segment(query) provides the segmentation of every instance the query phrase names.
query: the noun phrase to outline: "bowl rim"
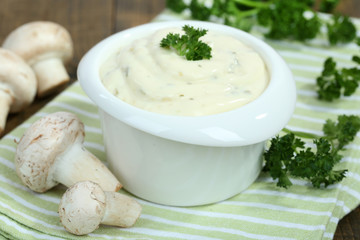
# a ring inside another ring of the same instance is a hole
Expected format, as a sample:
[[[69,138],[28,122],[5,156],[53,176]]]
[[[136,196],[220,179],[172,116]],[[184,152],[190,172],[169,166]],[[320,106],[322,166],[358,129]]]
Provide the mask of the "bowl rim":
[[[262,40],[244,31],[217,23],[188,20],[155,22],[141,25],[118,32],[104,39],[91,48],[80,61],[77,71],[78,79],[83,90],[99,109],[128,125],[137,129],[159,137],[179,142],[191,144],[218,147],[232,147],[248,145],[264,141],[280,132],[290,119],[295,108],[296,96],[296,88],[292,74],[287,64],[275,50]],[[168,115],[147,111],[131,105],[123,101],[112,94],[104,87],[100,79],[99,72],[100,66],[115,48],[117,42],[132,40],[138,38],[162,28],[175,27],[181,27],[186,24],[215,31],[236,37],[257,51],[263,59],[269,71],[270,79],[268,86],[257,99],[239,108],[229,111],[212,115],[198,116],[178,116]]]

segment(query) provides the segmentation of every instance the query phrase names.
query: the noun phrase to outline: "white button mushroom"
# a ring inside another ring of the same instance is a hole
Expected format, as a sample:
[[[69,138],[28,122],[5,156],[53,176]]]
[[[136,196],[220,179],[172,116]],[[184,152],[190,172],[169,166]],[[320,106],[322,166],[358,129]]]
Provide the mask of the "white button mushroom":
[[[56,23],[44,21],[33,22],[27,23],[17,28],[8,35],[3,43],[3,47],[16,53],[26,61],[34,70],[38,81],[38,96],[41,97],[45,96],[51,93],[59,86],[63,85],[69,81],[69,76],[63,64],[67,62],[73,57],[73,45],[71,37],[68,31],[60,25]]]
[[[90,233],[97,229],[100,224],[122,227],[132,227],[140,216],[142,207],[137,201],[123,194],[116,192],[103,191],[99,185],[90,181],[83,181],[75,184],[66,191],[61,200],[59,207],[59,214],[61,222],[67,231],[77,235],[82,235]]]
[[[33,71],[30,67],[24,60],[14,53],[8,50],[0,48],[0,136],[3,131],[5,127],[7,117],[9,112],[12,113],[19,112],[32,103],[35,97],[36,93],[37,84],[35,75]]]
[[[17,174],[25,185],[34,191],[39,192],[44,192],[49,189],[60,183],[68,187],[79,181],[91,180],[99,184],[101,188],[107,191],[118,191],[122,186],[116,178],[106,167],[100,160],[83,147],[84,136],[85,136],[83,123],[74,114],[66,112],[56,112],[39,119],[28,128],[18,143],[15,156],[15,165]]]

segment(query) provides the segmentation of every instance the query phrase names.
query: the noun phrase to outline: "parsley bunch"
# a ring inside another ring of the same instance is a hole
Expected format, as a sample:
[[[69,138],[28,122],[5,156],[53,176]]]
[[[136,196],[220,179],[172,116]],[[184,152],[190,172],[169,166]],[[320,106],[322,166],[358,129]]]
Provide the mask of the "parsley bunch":
[[[271,8],[265,8],[260,11],[257,18],[260,25],[270,28],[265,35],[265,37],[273,39],[293,39],[303,41],[315,38],[320,30],[321,24],[320,20],[315,12],[311,10],[308,2],[304,1],[296,1],[276,0]],[[306,11],[311,12],[310,16],[306,16],[305,13]]]
[[[309,180],[315,188],[320,188],[322,185],[327,186],[341,181],[345,176],[347,170],[333,170],[334,166],[343,158],[339,153],[347,144],[354,140],[357,133],[360,129],[360,117],[352,115],[339,115],[336,123],[328,119],[323,126],[323,130],[324,136],[320,137],[313,134],[299,132],[295,132],[285,129],[283,130],[288,133],[283,136],[277,136],[271,139],[270,146],[268,150],[264,152],[265,165],[262,171],[269,172],[272,178],[277,181],[277,186],[287,188],[292,185],[288,175]],[[305,147],[305,142],[300,138],[311,138],[316,148],[315,152],[311,147]]]
[[[211,52],[211,47],[205,43],[198,39],[203,36],[208,32],[204,29],[195,29],[193,26],[186,25],[182,28],[185,33],[185,35],[170,33],[164,38],[160,41],[160,46],[167,49],[174,49],[180,56],[184,56],[188,60],[197,61],[195,60],[209,59],[212,57]]]
[[[318,98],[321,100],[330,101],[338,99],[342,96],[349,96],[353,94],[357,89],[359,85],[360,79],[360,56],[354,55],[351,60],[357,65],[355,67],[338,69],[336,63],[333,58],[329,57],[325,60],[323,70],[320,76],[316,80]],[[357,44],[360,48],[360,38],[357,38]]]
[[[192,18],[197,20],[208,21],[212,20],[211,16],[221,20],[223,23],[249,32],[254,25],[261,25],[268,30],[264,33],[265,37],[273,39],[290,39],[304,41],[315,38],[320,32],[320,27],[325,26],[328,30],[328,39],[330,44],[345,43],[351,42],[355,38],[356,30],[354,25],[349,18],[341,16],[335,15],[331,23],[325,23],[320,20],[317,13],[313,10],[315,6],[315,0],[213,0],[211,5],[205,4],[203,0],[191,0],[188,4],[183,0],[167,0],[166,3],[168,8],[175,12],[180,13],[187,9],[189,10]],[[339,0],[322,0],[320,6],[320,10],[328,12],[333,11]]]

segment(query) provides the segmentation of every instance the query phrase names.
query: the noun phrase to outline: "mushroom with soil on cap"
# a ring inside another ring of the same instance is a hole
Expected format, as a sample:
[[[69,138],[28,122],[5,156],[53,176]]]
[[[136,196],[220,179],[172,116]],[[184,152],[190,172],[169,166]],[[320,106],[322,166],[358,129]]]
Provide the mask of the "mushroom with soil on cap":
[[[71,37],[68,31],[60,25],[56,23],[45,21],[37,21],[33,22],[27,23],[12,31],[6,38],[2,46],[14,52],[24,59],[33,69],[37,77],[38,83],[38,96],[42,97],[50,94],[60,86],[68,82],[70,78],[64,66],[73,56],[73,45]]]
[[[142,207],[137,201],[123,194],[116,192],[103,191],[99,185],[90,181],[83,181],[75,184],[67,190],[63,196],[59,205],[59,214],[61,222],[67,231],[77,235],[82,235],[90,233],[97,229],[100,224],[122,227],[130,227],[135,224],[141,213]]]
[[[41,118],[32,124],[26,131],[18,143],[15,156],[15,165],[17,174],[25,185],[34,191],[39,192],[44,192],[60,183],[68,187],[79,181],[90,180],[97,183],[106,191],[118,191],[122,186],[116,178],[103,163],[83,146],[85,133],[83,124],[75,114],[64,112],[56,112]]]
[[[35,75],[33,71],[27,63],[20,57],[14,53],[9,50],[0,48],[0,136],[3,131],[5,127],[7,117],[9,113],[14,113],[22,111],[26,107],[32,103],[34,99],[36,94],[37,84]]]

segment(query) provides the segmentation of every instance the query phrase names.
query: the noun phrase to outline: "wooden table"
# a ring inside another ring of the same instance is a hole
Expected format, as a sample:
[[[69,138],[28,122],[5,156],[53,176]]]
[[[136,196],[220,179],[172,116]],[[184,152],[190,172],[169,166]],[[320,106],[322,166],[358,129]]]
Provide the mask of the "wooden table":
[[[76,81],[76,71],[79,61],[85,53],[97,42],[114,33],[130,27],[149,22],[154,17],[160,13],[165,7],[165,0],[0,0],[0,42],[1,44],[9,32],[15,28],[27,22],[38,20],[47,20],[56,22],[62,25],[69,30],[74,42],[75,56],[67,68],[71,78],[71,82]],[[340,221],[335,235],[334,239],[339,240],[349,240],[360,239],[360,206]],[[8,133],[36,112],[57,95],[56,94],[42,99],[36,99],[34,103],[23,112],[9,115],[6,127],[4,134]],[[354,17],[360,17],[360,0],[342,0],[337,10]]]

